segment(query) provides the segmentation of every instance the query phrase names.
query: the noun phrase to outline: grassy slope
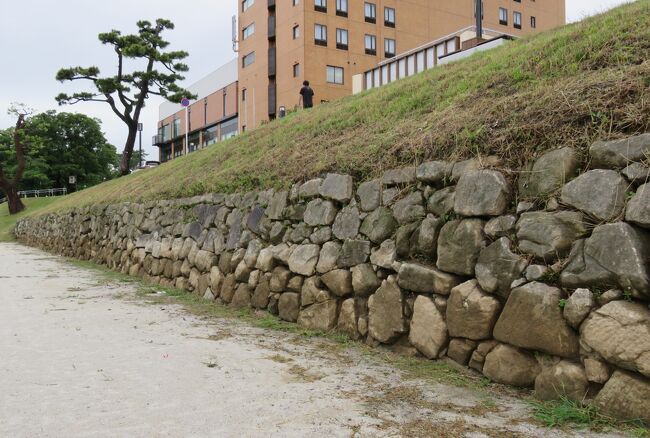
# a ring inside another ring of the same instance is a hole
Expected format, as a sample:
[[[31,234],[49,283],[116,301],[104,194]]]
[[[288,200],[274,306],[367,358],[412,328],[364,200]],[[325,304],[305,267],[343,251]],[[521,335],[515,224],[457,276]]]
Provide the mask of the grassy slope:
[[[14,241],[15,237],[12,233],[15,224],[18,219],[29,214],[38,214],[41,210],[59,200],[63,198],[55,197],[49,197],[45,198],[29,198],[23,200],[27,208],[26,210],[16,215],[10,216],[8,210],[8,205],[5,203],[0,205],[0,242],[7,242]]]
[[[210,192],[244,190],[258,187],[283,186],[332,170],[350,173],[359,178],[369,178],[380,174],[385,169],[429,159],[451,159],[489,154],[502,156],[505,167],[518,168],[528,158],[548,148],[569,145],[584,151],[596,138],[614,138],[650,130],[650,0],[641,0],[580,23],[510,43],[504,47],[394,83],[388,86],[292,115],[251,132],[166,164],[156,169],[141,172],[76,193],[50,206],[49,211],[82,205],[189,196]]]

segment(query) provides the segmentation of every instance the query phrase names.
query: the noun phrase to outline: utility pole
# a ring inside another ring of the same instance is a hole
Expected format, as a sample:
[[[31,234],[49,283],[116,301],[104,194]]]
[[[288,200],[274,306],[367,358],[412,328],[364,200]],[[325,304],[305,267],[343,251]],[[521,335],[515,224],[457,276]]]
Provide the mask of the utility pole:
[[[479,41],[483,38],[483,0],[475,0],[476,6],[475,5],[476,28],[476,36]]]
[[[143,123],[138,123],[139,139],[139,168],[142,168],[143,166],[142,144],[142,139]]]

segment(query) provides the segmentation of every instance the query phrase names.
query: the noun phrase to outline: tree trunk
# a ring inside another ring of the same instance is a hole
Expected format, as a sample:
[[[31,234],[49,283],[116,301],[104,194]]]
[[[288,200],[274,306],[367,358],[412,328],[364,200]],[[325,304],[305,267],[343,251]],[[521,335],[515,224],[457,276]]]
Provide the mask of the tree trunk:
[[[17,190],[15,186],[9,187],[3,187],[3,191],[5,192],[8,202],[9,214],[12,215],[16,214],[22,211],[26,208],[19,196]]]
[[[133,151],[137,136],[137,122],[134,126],[130,126],[128,135],[122,155],[120,165],[120,173],[122,176],[130,174],[130,161],[133,154]]]

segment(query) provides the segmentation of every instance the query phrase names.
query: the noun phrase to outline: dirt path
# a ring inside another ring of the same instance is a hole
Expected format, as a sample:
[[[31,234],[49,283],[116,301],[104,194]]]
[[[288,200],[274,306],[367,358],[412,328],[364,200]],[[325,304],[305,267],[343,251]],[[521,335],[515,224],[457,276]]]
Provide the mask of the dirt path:
[[[521,420],[530,417],[526,404],[508,396],[403,378],[402,372],[356,348],[341,346],[329,341],[256,328],[230,319],[202,320],[185,312],[179,305],[148,304],[136,296],[136,284],[101,281],[100,273],[75,267],[66,261],[37,250],[13,244],[0,244],[0,437],[131,437],[186,436],[245,437],[488,436],[573,436],[577,434],[551,431]]]

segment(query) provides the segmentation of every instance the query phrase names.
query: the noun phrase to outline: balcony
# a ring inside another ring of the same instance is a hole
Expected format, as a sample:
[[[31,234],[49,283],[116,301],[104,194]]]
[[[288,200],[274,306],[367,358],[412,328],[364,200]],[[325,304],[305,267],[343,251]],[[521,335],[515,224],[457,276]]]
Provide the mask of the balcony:
[[[269,116],[275,116],[276,114],[276,109],[277,105],[276,100],[276,85],[274,84],[269,84],[268,89],[268,112]]]
[[[162,135],[154,135],[152,139],[152,144],[153,146],[157,146],[162,144],[164,143],[164,139]]]
[[[270,40],[275,39],[276,35],[276,17],[274,16],[269,16],[268,21],[268,39]]]
[[[268,51],[268,77],[270,78],[275,77],[276,73],[276,48],[269,48]]]
[[[271,10],[275,9],[276,3],[276,1],[274,0],[268,0],[267,6],[269,10]]]

